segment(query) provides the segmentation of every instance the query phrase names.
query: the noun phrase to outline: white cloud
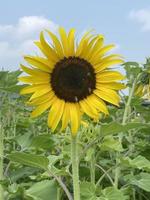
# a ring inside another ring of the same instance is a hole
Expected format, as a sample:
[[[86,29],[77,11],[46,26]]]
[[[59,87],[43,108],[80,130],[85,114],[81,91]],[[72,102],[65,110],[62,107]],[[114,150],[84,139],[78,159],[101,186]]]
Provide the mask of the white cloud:
[[[129,15],[129,18],[141,24],[141,30],[144,31],[150,31],[150,9],[141,9],[139,10],[132,10]]]
[[[0,69],[3,68],[7,70],[12,70],[17,69],[19,68],[19,64],[22,60],[22,55],[26,54],[30,54],[36,51],[36,48],[33,42],[33,41],[38,39],[40,31],[44,29],[49,28],[52,32],[56,32],[58,26],[56,24],[42,16],[27,16],[20,18],[17,23],[18,24],[12,25],[0,25]]]

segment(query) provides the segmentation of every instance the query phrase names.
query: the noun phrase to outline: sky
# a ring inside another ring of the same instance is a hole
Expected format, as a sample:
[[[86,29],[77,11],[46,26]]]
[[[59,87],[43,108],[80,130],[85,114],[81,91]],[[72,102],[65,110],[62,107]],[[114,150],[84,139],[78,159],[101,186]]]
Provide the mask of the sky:
[[[75,1],[67,0],[0,0],[0,69],[9,70],[16,70],[19,68],[19,64],[23,62],[23,55],[33,55],[37,54],[37,49],[32,42],[39,38],[39,34],[41,30],[48,28],[53,32],[57,33],[58,26],[63,26],[67,31],[72,27],[76,29],[76,34],[79,38],[86,30],[94,29],[96,33],[104,34],[105,38],[105,44],[115,43],[116,45],[115,53],[120,53],[124,56],[126,61],[136,61],[142,63],[144,62],[146,57],[150,56],[150,1],[148,0],[99,0],[77,0]]]

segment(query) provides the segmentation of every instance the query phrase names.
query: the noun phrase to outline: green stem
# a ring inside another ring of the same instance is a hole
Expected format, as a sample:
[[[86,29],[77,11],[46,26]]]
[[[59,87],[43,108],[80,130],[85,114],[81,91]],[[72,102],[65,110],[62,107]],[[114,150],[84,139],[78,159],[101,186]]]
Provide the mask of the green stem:
[[[133,82],[132,87],[129,92],[129,96],[127,102],[125,106],[125,109],[122,122],[123,126],[125,124],[128,117],[129,110],[131,102],[134,92],[137,80],[136,78]]]
[[[91,180],[91,184],[92,182],[95,186],[95,152],[93,152],[92,157],[90,163],[90,170]]]
[[[80,194],[79,179],[79,166],[78,151],[77,136],[72,136],[71,139],[71,151],[72,167],[72,172],[73,182],[74,200],[80,200]]]
[[[128,118],[129,111],[131,102],[134,92],[135,88],[138,78],[138,76],[133,82],[132,87],[129,92],[129,96],[126,105],[125,103],[125,108],[123,116],[122,125],[125,125]],[[116,166],[115,173],[115,177],[114,184],[115,188],[118,188],[118,184],[120,175],[120,171],[121,171],[119,164],[120,160],[119,162],[120,158],[119,159],[120,155],[118,152],[116,164],[119,166],[117,168]],[[122,139],[123,135],[121,133],[119,139],[120,143],[122,143]]]
[[[65,193],[69,200],[73,200],[72,196],[69,191],[68,189],[61,179],[61,177],[59,177],[52,173],[50,169],[48,167],[47,172],[49,175],[54,177],[55,179],[59,184]]]
[[[0,181],[4,180],[3,179],[3,152],[4,148],[3,143],[3,129],[1,124],[0,127]],[[0,185],[0,200],[4,200],[4,193],[2,185]]]
[[[57,200],[61,200],[61,189],[59,188],[57,188]]]

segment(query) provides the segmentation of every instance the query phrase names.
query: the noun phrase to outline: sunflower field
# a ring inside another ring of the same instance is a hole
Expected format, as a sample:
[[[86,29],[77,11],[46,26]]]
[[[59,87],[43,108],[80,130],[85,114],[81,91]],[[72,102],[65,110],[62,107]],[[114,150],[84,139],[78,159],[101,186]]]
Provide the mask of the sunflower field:
[[[101,35],[92,36],[89,32],[84,35],[77,47],[75,47],[74,39],[74,30],[71,30],[66,38],[64,29],[60,29],[60,41],[53,33],[47,31],[53,42],[52,46],[48,45],[42,32],[40,37],[40,41],[34,42],[46,57],[25,56],[24,58],[27,62],[29,67],[21,64],[21,70],[13,71],[0,71],[0,200],[119,200],[150,200],[150,60],[148,57],[143,64],[135,62],[124,62],[122,57],[117,54],[105,55],[114,45],[103,45],[104,37]],[[124,76],[118,71],[118,67],[111,69],[111,65],[116,65],[120,64],[121,70],[124,70]],[[31,76],[24,76],[24,72],[30,75]],[[20,84],[20,80],[26,84]]]

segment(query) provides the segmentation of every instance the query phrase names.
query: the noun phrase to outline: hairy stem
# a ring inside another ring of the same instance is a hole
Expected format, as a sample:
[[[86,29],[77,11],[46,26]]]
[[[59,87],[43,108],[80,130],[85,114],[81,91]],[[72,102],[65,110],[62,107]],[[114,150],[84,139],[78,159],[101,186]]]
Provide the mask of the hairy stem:
[[[80,200],[80,194],[79,179],[79,166],[78,151],[77,136],[72,136],[71,139],[71,152],[72,166],[72,170],[73,184],[74,200]]]
[[[125,103],[125,108],[122,121],[122,125],[125,125],[127,121],[130,107],[131,101],[134,94],[135,87],[138,79],[138,76],[133,82],[131,89],[129,91],[129,95],[126,105]],[[119,164],[120,154],[118,153],[116,161],[116,165],[117,163],[118,167],[116,167],[115,172],[115,176],[114,185],[117,189],[118,187],[118,183],[120,175],[120,171],[121,171]],[[123,138],[122,133],[119,138],[120,142],[121,144],[122,142],[122,136]]]
[[[125,107],[123,118],[122,122],[123,126],[126,122],[128,117],[129,111],[130,106],[131,102],[134,92],[137,80],[136,78],[133,82],[132,87],[129,92],[129,96],[126,104]]]
[[[93,152],[92,157],[90,163],[90,169],[91,183],[93,183],[95,186],[95,152]]]

